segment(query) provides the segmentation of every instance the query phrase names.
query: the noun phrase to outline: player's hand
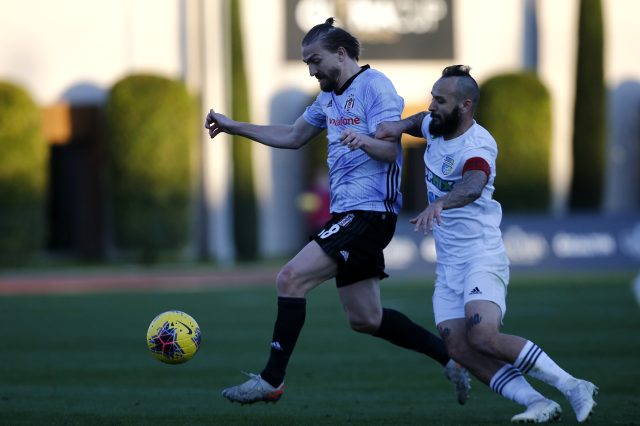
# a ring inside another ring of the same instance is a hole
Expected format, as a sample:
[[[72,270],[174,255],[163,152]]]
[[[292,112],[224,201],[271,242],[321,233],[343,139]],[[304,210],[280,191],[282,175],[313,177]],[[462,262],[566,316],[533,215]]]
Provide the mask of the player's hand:
[[[403,130],[400,121],[396,121],[394,122],[383,122],[379,124],[376,129],[375,136],[373,136],[377,139],[388,140],[397,140],[402,136]]]
[[[365,135],[360,134],[356,132],[353,129],[349,128],[342,132],[341,137],[341,141],[342,145],[348,147],[351,151],[362,148],[366,145],[366,139]]]
[[[233,134],[230,129],[234,121],[230,119],[222,114],[214,112],[212,108],[207,115],[204,127],[208,130],[210,138],[213,139],[217,135],[222,132]]]
[[[431,203],[430,203],[428,207],[424,210],[417,216],[411,219],[410,218],[410,223],[415,224],[414,232],[416,232],[422,228],[424,235],[426,235],[430,232],[432,232],[435,224],[439,226],[442,225],[442,220],[441,215],[443,204],[440,200],[437,200]]]

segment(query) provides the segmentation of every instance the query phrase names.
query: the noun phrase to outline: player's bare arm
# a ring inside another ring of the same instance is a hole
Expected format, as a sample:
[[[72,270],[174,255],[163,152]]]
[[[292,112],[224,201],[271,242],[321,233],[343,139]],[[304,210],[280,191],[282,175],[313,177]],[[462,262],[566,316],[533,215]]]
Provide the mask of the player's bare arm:
[[[211,109],[206,118],[205,127],[209,131],[209,135],[212,139],[222,132],[233,135],[239,135],[271,147],[286,149],[297,149],[303,146],[316,135],[322,131],[322,129],[309,124],[301,115],[293,125],[260,125],[236,121]]]
[[[374,159],[390,163],[396,161],[398,152],[398,141],[396,138],[395,143],[387,143],[391,141],[377,139],[364,134],[358,133],[350,128],[344,131],[341,136],[341,142],[351,150],[361,149]]]
[[[449,209],[459,208],[473,202],[481,196],[483,188],[488,183],[488,178],[485,172],[480,170],[469,170],[463,174],[462,180],[458,182],[448,194],[439,198],[430,204],[417,216],[409,220],[411,224],[415,224],[414,231],[421,229],[426,236],[432,230],[435,224],[442,225],[441,211]]]
[[[421,128],[424,118],[428,113],[426,110],[415,114],[405,119],[397,121],[380,123],[376,129],[375,138],[379,139],[388,140],[388,138],[400,138],[403,132],[416,137],[422,137]]]
[[[480,170],[469,170],[463,174],[462,180],[456,184],[452,190],[447,195],[440,198],[436,201],[441,201],[443,206],[442,210],[462,207],[474,201],[481,196],[483,189],[488,182],[488,178],[485,172]]]

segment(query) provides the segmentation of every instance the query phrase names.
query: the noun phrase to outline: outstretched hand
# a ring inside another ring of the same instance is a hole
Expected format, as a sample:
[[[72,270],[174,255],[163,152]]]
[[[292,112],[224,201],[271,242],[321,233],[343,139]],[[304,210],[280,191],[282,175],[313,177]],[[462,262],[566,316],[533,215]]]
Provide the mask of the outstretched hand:
[[[217,135],[222,132],[228,133],[232,134],[230,127],[234,120],[232,120],[222,114],[216,112],[211,108],[210,111],[207,115],[204,127],[208,130],[210,138],[213,139]]]
[[[422,228],[424,235],[427,235],[428,233],[433,231],[433,227],[435,224],[442,225],[441,213],[443,209],[443,204],[439,199],[433,202],[417,216],[411,219],[410,218],[410,223],[415,224],[414,232],[416,232]]]

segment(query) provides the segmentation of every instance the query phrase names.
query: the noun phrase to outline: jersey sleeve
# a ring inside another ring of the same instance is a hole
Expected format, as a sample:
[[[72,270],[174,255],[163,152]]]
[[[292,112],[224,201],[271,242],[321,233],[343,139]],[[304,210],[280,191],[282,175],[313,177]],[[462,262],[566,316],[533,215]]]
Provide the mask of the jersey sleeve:
[[[378,125],[383,122],[388,121],[399,121],[404,107],[404,99],[398,95],[390,80],[385,77],[377,78],[371,80],[365,92],[365,100],[367,119],[368,131],[370,135],[374,134]]]
[[[462,173],[463,175],[468,171],[476,170],[484,172],[488,180],[491,175],[491,167],[485,159],[481,157],[473,157],[467,160],[466,160],[464,164]]]
[[[496,150],[489,146],[482,146],[480,147],[474,147],[465,151],[461,159],[464,166],[463,171],[474,170],[482,170],[489,179],[491,175],[495,170],[495,165],[497,154]]]
[[[320,98],[322,94],[319,94],[311,105],[306,108],[303,114],[303,118],[310,124],[316,127],[323,128],[327,128],[326,116],[323,110]]]

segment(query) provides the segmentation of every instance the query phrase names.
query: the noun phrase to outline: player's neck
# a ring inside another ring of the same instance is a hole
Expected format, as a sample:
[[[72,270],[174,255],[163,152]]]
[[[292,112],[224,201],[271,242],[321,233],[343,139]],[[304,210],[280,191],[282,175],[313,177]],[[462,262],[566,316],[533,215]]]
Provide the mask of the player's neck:
[[[345,83],[355,75],[361,71],[361,67],[356,61],[350,61],[346,64],[338,82],[338,87],[343,87]]]

